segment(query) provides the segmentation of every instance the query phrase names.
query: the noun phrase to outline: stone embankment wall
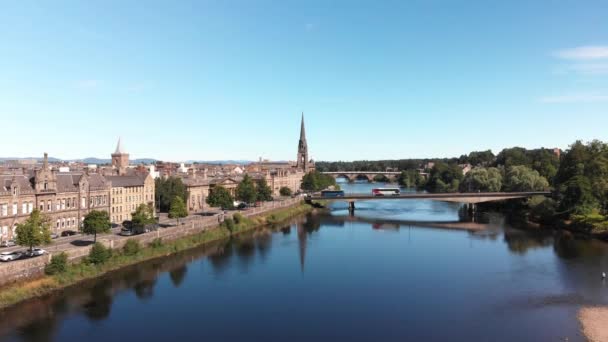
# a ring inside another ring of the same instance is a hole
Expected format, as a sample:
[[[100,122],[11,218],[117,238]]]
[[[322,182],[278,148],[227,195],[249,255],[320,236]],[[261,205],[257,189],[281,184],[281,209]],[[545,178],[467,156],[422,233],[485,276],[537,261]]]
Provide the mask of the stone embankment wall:
[[[106,246],[115,249],[121,249],[129,238],[139,241],[144,247],[157,238],[161,238],[164,241],[171,241],[199,233],[206,230],[217,228],[220,222],[220,215],[206,216],[192,215],[187,218],[177,226],[173,226],[166,228],[161,228],[156,231],[129,237],[114,235],[102,235],[97,237],[98,242],[102,243]],[[59,246],[52,246],[47,249],[49,253],[39,257],[0,264],[0,286],[25,279],[39,276],[44,274],[44,267],[50,260],[53,254],[64,252],[68,255],[68,259],[72,262],[79,260],[87,256],[91,248],[91,245],[79,247],[72,246],[64,248],[66,244]],[[267,202],[262,206],[239,212],[244,216],[249,217],[259,216],[274,210],[295,206],[302,201],[298,198],[292,198],[281,201]],[[229,212],[226,217],[230,217],[233,213]]]

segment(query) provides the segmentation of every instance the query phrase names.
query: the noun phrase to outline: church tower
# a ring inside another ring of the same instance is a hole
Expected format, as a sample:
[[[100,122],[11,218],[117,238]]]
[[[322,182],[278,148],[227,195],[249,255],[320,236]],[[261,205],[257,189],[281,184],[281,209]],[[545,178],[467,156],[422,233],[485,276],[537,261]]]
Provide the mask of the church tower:
[[[115,153],[111,154],[112,160],[112,164],[113,168],[117,169],[119,175],[125,175],[129,164],[129,154],[124,152],[122,147],[120,138],[119,137]]]
[[[302,112],[300,137],[298,146],[297,161],[296,167],[306,172],[308,171],[309,167],[308,162],[309,164],[308,148],[306,138],[304,119],[304,116]]]

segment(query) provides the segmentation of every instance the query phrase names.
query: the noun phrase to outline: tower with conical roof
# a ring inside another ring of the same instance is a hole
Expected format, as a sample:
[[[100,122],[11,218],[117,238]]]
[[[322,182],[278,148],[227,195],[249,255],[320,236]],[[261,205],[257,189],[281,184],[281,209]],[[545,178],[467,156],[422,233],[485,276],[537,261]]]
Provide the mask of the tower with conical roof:
[[[305,126],[304,121],[304,116],[302,112],[301,123],[300,137],[298,145],[297,162],[296,167],[306,172],[307,172],[309,168],[309,163],[308,148],[306,138]]]
[[[112,160],[112,165],[117,171],[119,175],[125,175],[129,164],[129,154],[125,152],[123,147],[121,144],[121,140],[119,136],[117,146],[115,152],[111,154]]]

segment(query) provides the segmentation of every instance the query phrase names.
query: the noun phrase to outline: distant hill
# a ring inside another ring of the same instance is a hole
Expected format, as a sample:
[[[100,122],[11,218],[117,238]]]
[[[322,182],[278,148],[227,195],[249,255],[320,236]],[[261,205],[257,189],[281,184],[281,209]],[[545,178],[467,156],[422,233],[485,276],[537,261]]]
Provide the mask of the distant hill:
[[[107,158],[103,158],[89,157],[81,159],[61,159],[52,157],[48,157],[49,162],[81,162],[87,164],[111,164],[111,159]],[[194,163],[205,164],[223,164],[221,165],[230,164],[234,164],[243,165],[252,163],[252,161],[246,160],[188,160],[183,163],[190,164]],[[138,158],[140,159],[131,160],[130,163],[133,164],[151,164],[156,162],[157,160],[153,158]],[[0,161],[11,160],[24,160],[33,159],[42,162],[42,158],[38,157],[23,157],[19,158],[15,157],[0,157]]]

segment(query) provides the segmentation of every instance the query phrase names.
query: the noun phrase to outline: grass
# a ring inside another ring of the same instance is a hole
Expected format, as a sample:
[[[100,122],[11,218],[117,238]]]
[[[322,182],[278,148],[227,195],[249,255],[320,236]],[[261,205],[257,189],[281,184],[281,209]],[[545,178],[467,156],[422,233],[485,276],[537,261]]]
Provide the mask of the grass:
[[[69,264],[65,272],[51,276],[47,275],[37,279],[11,284],[0,289],[0,309],[14,305],[25,300],[49,294],[54,291],[73,285],[85,280],[95,278],[115,270],[147,260],[166,256],[212,242],[224,239],[234,235],[266,225],[279,223],[288,219],[312,211],[312,206],[301,204],[294,207],[275,210],[261,216],[251,218],[241,217],[238,223],[234,224],[232,233],[224,225],[189,236],[168,242],[163,242],[156,240],[148,246],[143,246],[136,254],[130,255],[125,254],[118,250],[112,250],[112,255],[105,263],[98,265],[90,263],[85,260],[75,263]]]

